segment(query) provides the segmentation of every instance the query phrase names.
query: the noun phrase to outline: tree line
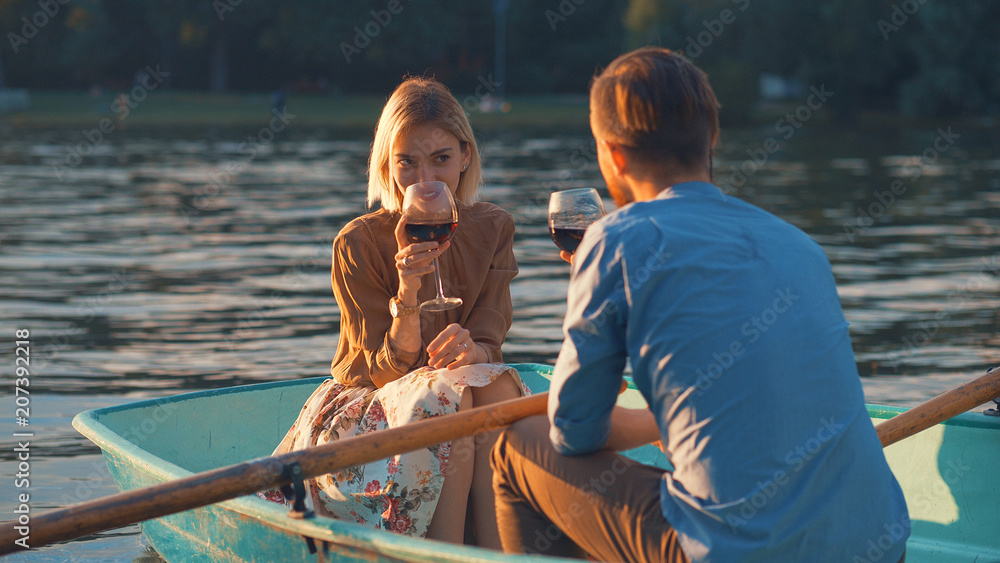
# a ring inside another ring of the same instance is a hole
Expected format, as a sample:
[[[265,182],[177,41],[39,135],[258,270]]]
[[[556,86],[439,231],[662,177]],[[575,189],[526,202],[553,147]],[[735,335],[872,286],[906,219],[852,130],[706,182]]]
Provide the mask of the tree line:
[[[872,110],[918,115],[997,114],[1000,107],[1000,3],[977,0],[825,0],[817,2],[781,0],[321,0],[0,0],[0,20],[5,42],[0,59],[0,79],[5,86],[38,89],[112,89],[129,87],[146,67],[160,65],[169,75],[163,89],[226,91],[266,91],[279,90],[384,94],[406,74],[433,74],[461,94],[495,83],[497,10],[503,9],[505,25],[504,88],[509,95],[584,93],[594,72],[625,50],[651,43],[682,51],[708,73],[731,119],[746,114],[758,101],[758,81],[762,75],[780,77],[803,90],[824,85],[835,93],[829,107],[843,115]]]

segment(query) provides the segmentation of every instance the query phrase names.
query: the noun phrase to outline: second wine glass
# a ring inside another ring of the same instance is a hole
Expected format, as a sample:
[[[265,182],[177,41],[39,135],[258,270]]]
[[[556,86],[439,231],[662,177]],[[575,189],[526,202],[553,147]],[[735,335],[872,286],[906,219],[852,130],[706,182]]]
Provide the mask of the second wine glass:
[[[602,199],[595,188],[583,188],[553,192],[550,196],[548,215],[549,228],[553,240],[559,248],[571,254],[575,253],[588,226],[605,215],[605,210]]]
[[[403,214],[406,218],[405,233],[410,243],[434,241],[440,244],[450,239],[458,223],[458,210],[450,190],[444,182],[433,181],[416,183],[406,188],[403,203]],[[421,310],[428,311],[443,311],[460,306],[463,302],[460,298],[444,296],[438,259],[434,258],[434,271],[437,293],[435,298],[420,304]]]

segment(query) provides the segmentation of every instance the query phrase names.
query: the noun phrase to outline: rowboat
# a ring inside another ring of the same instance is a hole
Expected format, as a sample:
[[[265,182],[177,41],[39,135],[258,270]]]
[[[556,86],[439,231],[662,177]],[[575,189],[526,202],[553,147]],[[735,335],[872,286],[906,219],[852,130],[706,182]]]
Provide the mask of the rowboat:
[[[111,475],[120,489],[126,491],[191,476],[197,473],[269,455],[296,417],[306,399],[325,377],[203,391],[82,412],[73,419],[74,427],[102,449]],[[319,516],[304,519],[292,516],[285,507],[251,496],[242,497],[140,523],[140,528],[152,546],[167,561],[399,561],[496,562],[557,561],[549,557],[506,555],[488,550],[410,537]],[[996,509],[1000,491],[1000,418],[970,411],[885,448],[885,454],[905,493],[913,526],[905,558],[910,562],[1000,561],[1000,515]],[[551,367],[537,364],[514,364],[526,384],[537,393],[548,389]],[[643,463],[670,468],[662,452],[651,445],[624,453]],[[645,401],[632,385],[619,396],[619,405],[644,409]],[[905,409],[885,406],[867,407],[875,425],[900,413]],[[864,561],[880,561],[883,549],[873,540]]]

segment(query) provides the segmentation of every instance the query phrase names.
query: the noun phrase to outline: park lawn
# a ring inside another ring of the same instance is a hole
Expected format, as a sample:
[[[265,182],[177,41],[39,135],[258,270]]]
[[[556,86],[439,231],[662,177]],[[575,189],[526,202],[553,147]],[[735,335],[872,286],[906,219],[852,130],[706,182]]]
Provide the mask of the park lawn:
[[[173,126],[182,127],[214,126],[229,127],[266,127],[273,117],[271,95],[264,93],[241,93],[219,94],[177,91],[139,92],[140,96],[128,96],[123,110],[115,111],[111,108],[117,94],[111,91],[96,95],[83,92],[30,92],[30,109],[22,112],[0,115],[0,123],[21,127],[98,127],[102,120],[108,119],[118,127]],[[587,97],[552,96],[518,97],[510,99],[510,111],[503,113],[484,113],[475,109],[475,98],[458,96],[459,101],[470,110],[470,119],[475,127],[509,126],[514,127],[549,127],[588,128]],[[358,128],[373,129],[386,98],[379,96],[292,94],[286,97],[286,120],[299,125],[353,129]]]

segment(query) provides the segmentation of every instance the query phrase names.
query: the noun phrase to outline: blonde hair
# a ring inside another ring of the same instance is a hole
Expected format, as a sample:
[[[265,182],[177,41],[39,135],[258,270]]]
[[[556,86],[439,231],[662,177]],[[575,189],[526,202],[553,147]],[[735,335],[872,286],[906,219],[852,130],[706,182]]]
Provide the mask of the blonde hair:
[[[369,161],[367,206],[372,207],[378,202],[389,211],[401,211],[404,187],[398,187],[392,175],[390,161],[393,145],[397,139],[413,126],[433,123],[455,136],[460,142],[460,148],[469,148],[470,158],[468,166],[461,174],[455,197],[458,205],[469,205],[476,201],[479,187],[482,179],[479,153],[471,126],[462,107],[445,85],[432,78],[422,77],[408,77],[393,92],[383,109],[376,130]]]

